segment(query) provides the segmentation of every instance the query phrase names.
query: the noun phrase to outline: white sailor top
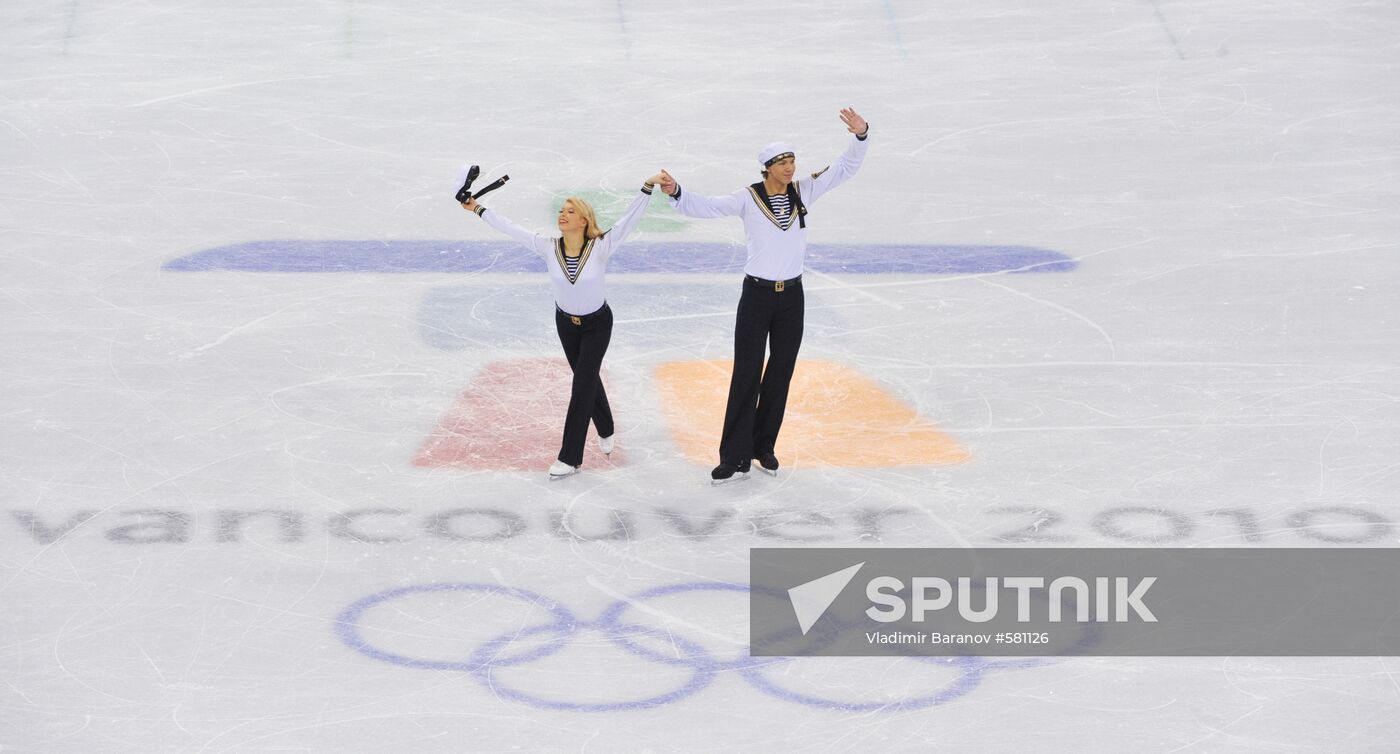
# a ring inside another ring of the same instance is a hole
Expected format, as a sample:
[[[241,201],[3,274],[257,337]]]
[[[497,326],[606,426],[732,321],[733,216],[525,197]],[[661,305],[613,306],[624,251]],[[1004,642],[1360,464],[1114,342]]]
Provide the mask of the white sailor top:
[[[605,280],[606,265],[613,252],[617,250],[634,229],[644,214],[651,197],[651,191],[644,187],[618,222],[601,236],[586,241],[578,259],[576,276],[570,275],[563,248],[563,239],[543,236],[519,227],[493,210],[482,210],[479,214],[490,226],[519,242],[546,260],[556,305],[567,314],[581,316],[590,314],[600,309],[606,301]]]
[[[677,196],[670,198],[671,204],[683,215],[705,218],[739,215],[744,223],[747,251],[746,274],[769,280],[788,280],[802,274],[806,248],[807,232],[797,207],[792,207],[785,222],[775,215],[757,188],[747,187],[726,196],[712,197],[683,192],[678,185]],[[867,140],[853,135],[848,146],[833,165],[821,172],[795,182],[802,205],[810,206],[828,191],[855,175],[862,163],[867,149]]]

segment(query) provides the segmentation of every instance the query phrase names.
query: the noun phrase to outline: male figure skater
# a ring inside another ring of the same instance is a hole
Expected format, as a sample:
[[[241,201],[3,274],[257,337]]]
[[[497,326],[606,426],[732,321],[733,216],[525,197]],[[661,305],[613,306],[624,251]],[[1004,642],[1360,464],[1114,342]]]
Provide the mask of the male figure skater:
[[[763,180],[726,196],[712,197],[683,192],[669,173],[662,171],[660,185],[678,211],[687,216],[705,218],[739,215],[744,223],[747,251],[744,280],[735,323],[734,363],[719,452],[720,462],[711,473],[712,485],[747,478],[752,459],[758,459],[763,470],[776,475],[779,465],[775,450],[804,326],[804,300],[801,279],[805,255],[807,207],[857,172],[866,154],[869,125],[854,109],[841,109],[840,118],[853,137],[834,165],[795,182],[795,151],[783,141],[770,144],[759,152]],[[765,347],[770,353],[764,370]]]

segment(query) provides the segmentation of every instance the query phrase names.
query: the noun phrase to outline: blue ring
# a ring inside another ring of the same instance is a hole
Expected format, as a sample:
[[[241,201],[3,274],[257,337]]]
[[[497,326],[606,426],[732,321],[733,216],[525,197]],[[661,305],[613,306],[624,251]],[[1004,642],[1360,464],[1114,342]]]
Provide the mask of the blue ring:
[[[378,593],[357,601],[344,610],[336,619],[336,630],[341,641],[353,649],[374,659],[402,666],[425,669],[473,671],[475,667],[472,661],[461,662],[426,660],[401,655],[376,648],[362,637],[359,630],[359,621],[366,611],[382,603],[412,594],[450,591],[483,592],[490,594],[505,594],[532,603],[549,611],[555,618],[554,626],[571,626],[578,621],[570,610],[545,596],[526,590],[492,584],[454,583],[438,583],[397,588]],[[543,658],[559,651],[562,645],[546,645],[539,649],[510,660],[514,663]],[[472,657],[481,653],[479,649]]]
[[[600,712],[649,709],[673,703],[693,695],[707,687],[714,680],[716,668],[707,666],[703,663],[688,663],[693,670],[693,674],[686,684],[675,690],[640,700],[602,703],[568,702],[546,699],[509,687],[491,673],[500,664],[485,658],[502,646],[518,638],[555,630],[570,638],[581,630],[598,630],[606,633],[613,645],[619,645],[616,635],[620,630],[661,636],[680,646],[688,653],[702,657],[710,657],[704,649],[690,640],[645,627],[623,624],[594,622],[592,623],[546,624],[499,636],[483,645],[473,656],[473,660],[482,660],[470,671],[483,685],[499,697],[546,709],[586,712]],[[556,651],[566,645],[567,641],[552,643]]]
[[[633,642],[629,637],[611,632],[611,627],[616,626],[624,613],[633,607],[631,603],[693,591],[714,591],[748,593],[752,591],[748,585],[721,582],[695,582],[675,584],[652,588],[614,602],[600,614],[597,623],[609,631],[612,641],[630,652],[643,658],[666,664],[678,664],[696,667],[694,661],[660,653]],[[764,657],[756,658],[746,655],[733,660],[718,659],[701,647],[708,671],[713,672],[724,670],[739,670],[757,665],[765,665],[788,661],[787,657]],[[673,637],[667,633],[667,642]]]
[[[763,693],[782,700],[815,708],[847,712],[884,711],[908,711],[945,704],[968,694],[980,684],[985,668],[977,663],[966,663],[955,660],[952,664],[965,666],[960,674],[936,693],[902,700],[887,702],[845,702],[818,697],[790,690],[774,683],[764,676],[759,668],[744,669],[739,672],[751,686]],[[944,660],[947,658],[917,658],[931,660]]]

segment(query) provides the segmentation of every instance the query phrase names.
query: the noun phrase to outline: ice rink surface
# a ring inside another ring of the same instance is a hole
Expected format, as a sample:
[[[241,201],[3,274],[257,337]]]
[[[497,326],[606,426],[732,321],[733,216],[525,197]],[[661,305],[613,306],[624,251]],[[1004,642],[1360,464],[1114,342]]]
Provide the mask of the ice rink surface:
[[[0,5],[0,370],[0,752],[969,751],[1394,751],[1400,747],[1400,658],[797,659],[762,663],[746,660],[748,549],[759,546],[1355,547],[1400,545],[1400,7],[1388,2],[916,2],[99,3],[38,1]],[[757,180],[756,151],[776,138],[796,145],[799,171],[827,165],[848,139],[836,113],[847,105],[873,124],[862,172],[811,208],[806,334],[777,476],[710,488],[743,247],[738,221],[683,219],[656,197],[640,231],[614,260],[608,286],[617,322],[604,370],[620,428],[613,458],[590,452],[578,477],[547,482],[567,395],[544,269],[451,201],[452,177],[464,161],[513,179],[485,203],[546,233],[562,196],[587,196],[610,225],[642,179],[664,166],[693,191],[720,195]]]

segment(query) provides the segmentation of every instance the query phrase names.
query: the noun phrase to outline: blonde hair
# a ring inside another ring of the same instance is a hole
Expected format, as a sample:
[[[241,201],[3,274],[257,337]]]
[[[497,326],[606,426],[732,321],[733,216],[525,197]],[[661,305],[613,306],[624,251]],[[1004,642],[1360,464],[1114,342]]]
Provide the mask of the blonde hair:
[[[584,219],[586,224],[584,232],[585,239],[594,239],[602,236],[604,232],[599,226],[594,209],[589,203],[582,199],[571,195],[564,200],[564,206],[572,204],[576,212]]]

